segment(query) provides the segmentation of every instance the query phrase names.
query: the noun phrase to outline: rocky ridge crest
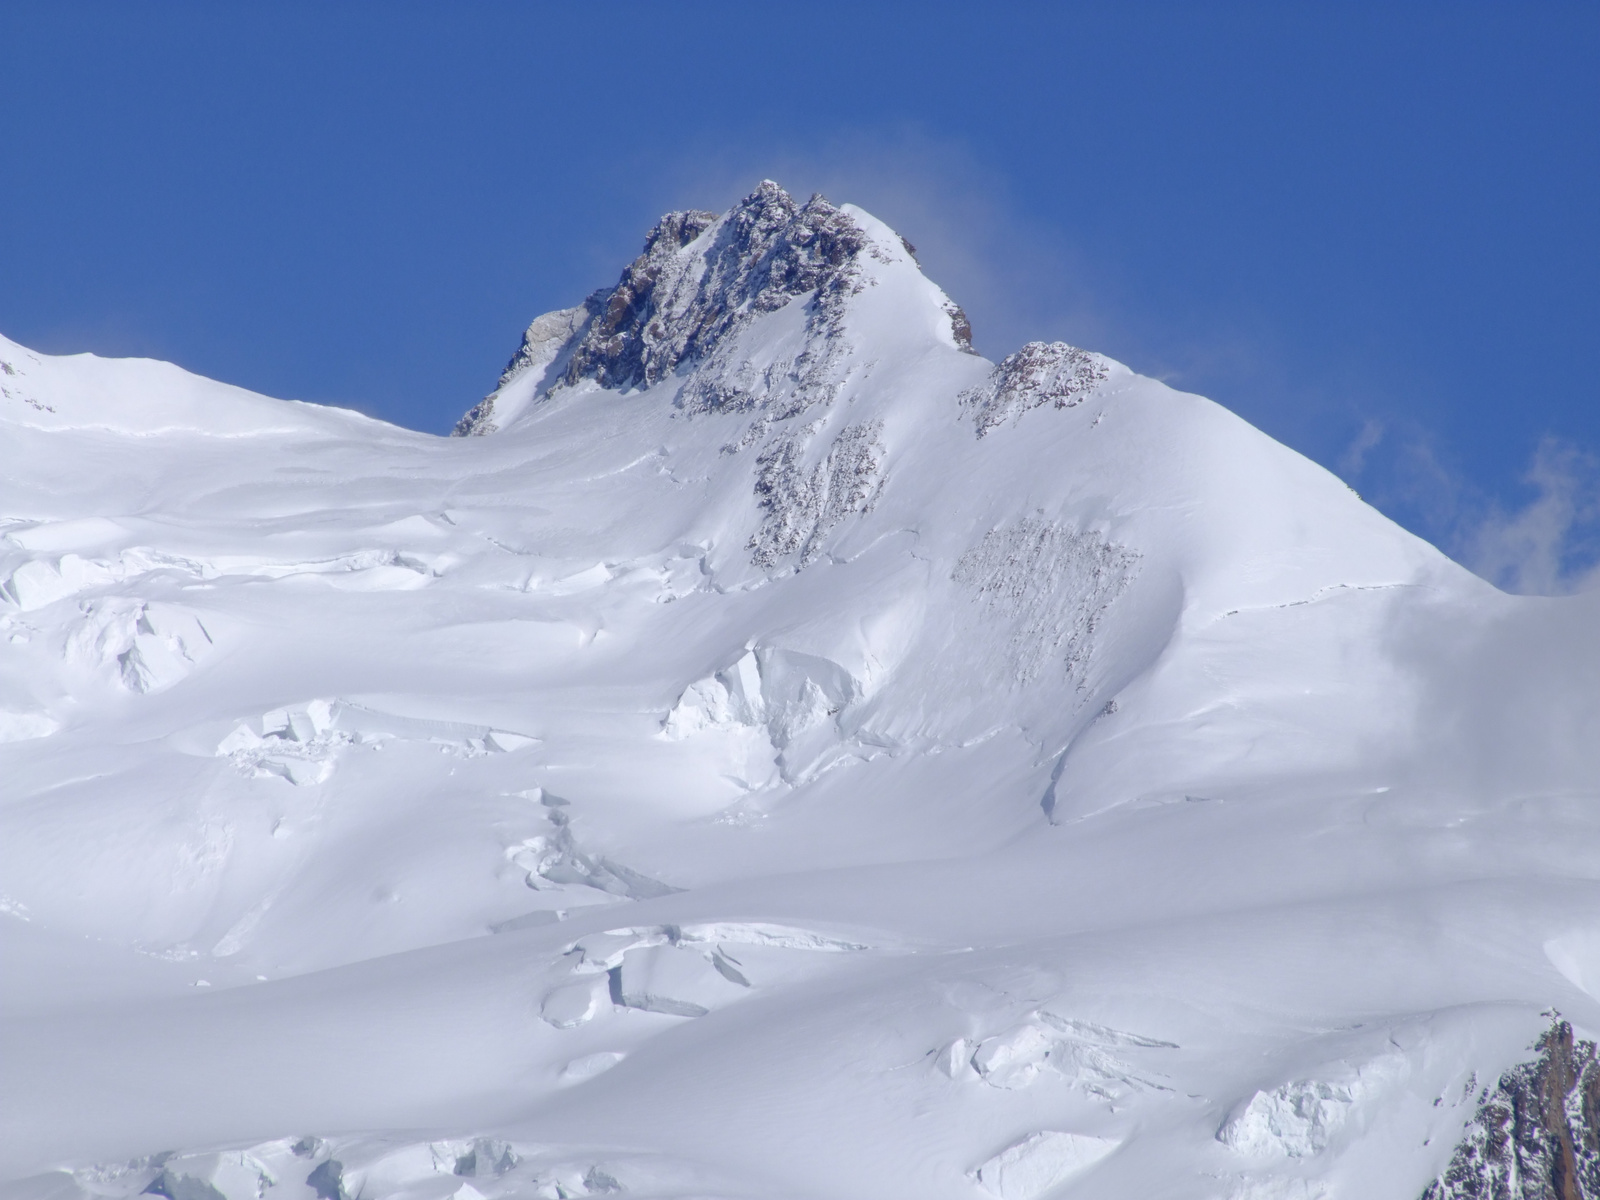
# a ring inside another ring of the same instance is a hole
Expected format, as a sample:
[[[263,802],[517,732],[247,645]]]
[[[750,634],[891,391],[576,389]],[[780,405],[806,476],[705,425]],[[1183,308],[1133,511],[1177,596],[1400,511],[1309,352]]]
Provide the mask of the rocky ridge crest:
[[[1575,1039],[1571,1024],[1558,1018],[1536,1045],[1540,1057],[1506,1071],[1492,1089],[1485,1089],[1478,1108],[1444,1172],[1425,1191],[1420,1200],[1600,1200],[1600,1060],[1595,1042]]]
[[[1109,374],[1109,361],[1100,355],[1060,342],[1029,342],[997,364],[986,383],[961,394],[960,402],[972,412],[978,438],[1010,419],[1016,419],[1029,410],[1052,402],[1057,409],[1079,405]]]
[[[598,290],[574,308],[543,315],[530,326],[493,393],[464,416],[453,432],[457,437],[495,432],[495,395],[529,369],[547,368],[546,393],[588,380],[619,392],[649,388],[680,373],[685,377],[675,402],[684,413],[762,411],[777,421],[834,400],[846,372],[843,318],[846,302],[865,287],[861,256],[888,257],[856,220],[819,194],[802,203],[768,179],[723,216],[696,209],[665,214],[647,234],[643,250],[612,288]],[[753,321],[808,295],[802,348],[777,362],[752,363],[739,355],[738,334]],[[945,309],[956,344],[971,353],[970,326],[960,307],[949,303]]]
[[[753,420],[722,451],[735,456],[755,448],[752,487],[760,521],[746,545],[752,564],[764,570],[801,569],[822,556],[826,536],[850,515],[870,511],[884,485],[887,453],[881,420],[867,419],[842,426],[825,415],[863,364],[845,321],[851,300],[875,281],[867,263],[916,262],[914,247],[873,234],[855,217],[819,194],[802,203],[768,179],[724,215],[694,209],[665,214],[649,232],[642,253],[624,270],[616,286],[596,292],[575,308],[544,314],[530,325],[493,393],[463,417],[454,432],[458,437],[496,432],[499,393],[522,380],[517,406],[586,382],[617,392],[644,390],[675,380],[672,404],[680,416],[751,413]],[[1074,407],[1108,376],[1108,360],[1064,344],[1034,342],[1003,360],[983,385],[961,394],[960,401],[973,415],[978,434],[1039,406]],[[973,354],[967,317],[958,306],[939,296],[954,347]],[[797,303],[803,304],[772,333],[753,339],[742,336],[752,325]]]
[[[835,333],[844,300],[862,288],[857,256],[872,245],[867,235],[850,217],[818,194],[801,206],[773,181],[764,181],[721,220],[709,212],[668,213],[649,233],[644,252],[629,266],[574,350],[563,379],[568,385],[590,378],[608,388],[623,390],[653,386],[684,365],[708,360],[736,328],[807,293],[817,293],[808,317],[808,333]],[[714,395],[706,397],[706,407],[749,406]],[[709,232],[708,245],[692,249]]]

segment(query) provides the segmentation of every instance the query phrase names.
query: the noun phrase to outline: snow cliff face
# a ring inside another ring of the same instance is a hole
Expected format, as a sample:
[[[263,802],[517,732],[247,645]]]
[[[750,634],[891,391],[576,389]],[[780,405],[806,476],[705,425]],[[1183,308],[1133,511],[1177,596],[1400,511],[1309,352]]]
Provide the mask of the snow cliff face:
[[[533,322],[496,388],[449,440],[245,393],[151,362],[49,357],[0,341],[0,1160],[3,1196],[350,1199],[357,1196],[1150,1197],[1587,1196],[1589,1050],[1600,995],[1599,652],[1595,601],[1504,597],[1367,508],[1339,481],[1217,407],[1065,343],[1031,343],[994,365],[972,353],[964,319],[896,234],[866,213],[764,184],[727,214],[669,214],[615,286]],[[1545,1131],[1508,1159],[1497,1104]],[[1547,1032],[1553,1007],[1577,1030],[1559,1071]]]

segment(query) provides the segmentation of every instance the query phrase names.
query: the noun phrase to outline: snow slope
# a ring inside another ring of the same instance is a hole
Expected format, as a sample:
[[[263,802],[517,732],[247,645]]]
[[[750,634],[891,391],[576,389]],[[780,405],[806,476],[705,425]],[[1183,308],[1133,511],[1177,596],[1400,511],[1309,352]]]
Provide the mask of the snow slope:
[[[1589,1037],[1600,1024],[1600,600],[1505,597],[1368,508],[1338,480],[1218,407],[1070,346],[1033,344],[995,365],[972,354],[963,318],[895,234],[866,213],[762,186],[728,214],[669,214],[617,286],[534,323],[493,394],[443,440],[335,410],[266,399],[153,362],[47,357],[0,339],[0,1178],[3,1197],[311,1198],[561,1196],[868,1198],[1417,1197],[1444,1169],[1488,1084],[1530,1055],[1556,1008]]]

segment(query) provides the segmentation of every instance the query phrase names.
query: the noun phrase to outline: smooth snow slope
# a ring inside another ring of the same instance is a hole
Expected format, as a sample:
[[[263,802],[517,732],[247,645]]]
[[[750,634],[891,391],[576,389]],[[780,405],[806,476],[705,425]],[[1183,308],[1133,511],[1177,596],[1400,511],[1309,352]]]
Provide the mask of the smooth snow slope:
[[[1554,1006],[1585,1030],[1600,1027],[1600,630],[1596,598],[1516,599],[1497,592],[1365,506],[1343,483],[1215,405],[1066,346],[1032,344],[997,367],[969,352],[962,318],[892,232],[859,209],[797,203],[767,183],[729,214],[672,214],[618,286],[535,324],[494,395],[442,440],[334,410],[268,400],[151,362],[48,357],[0,340],[0,1170],[3,1197],[168,1195],[172,1200],[544,1196],[887,1198],[1417,1197],[1449,1159],[1482,1085],[1525,1057]]]

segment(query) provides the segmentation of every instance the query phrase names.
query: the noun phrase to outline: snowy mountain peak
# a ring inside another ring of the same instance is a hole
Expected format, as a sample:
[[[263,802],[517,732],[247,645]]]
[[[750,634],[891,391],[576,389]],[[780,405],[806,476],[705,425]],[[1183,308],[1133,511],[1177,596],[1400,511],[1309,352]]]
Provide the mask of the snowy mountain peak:
[[[860,210],[835,206],[818,193],[802,204],[774,182],[767,179],[723,216],[695,210],[666,213],[647,234],[643,251],[624,271],[616,286],[595,292],[577,307],[540,316],[529,328],[493,394],[465,415],[454,431],[457,436],[490,433],[502,428],[537,396],[589,382],[610,390],[647,390],[678,374],[684,377],[675,402],[687,412],[747,411],[784,396],[787,416],[833,397],[847,352],[846,315],[851,299],[873,284],[884,267],[920,273],[908,242]],[[739,350],[740,335],[760,319],[799,301],[805,313],[798,346],[783,361],[754,365]],[[939,293],[928,298],[952,345],[971,353],[970,327],[963,311]]]
[[[762,185],[726,214],[670,213],[614,288],[534,321],[495,393],[452,440],[229,389],[162,363],[44,355],[0,341],[0,1200],[523,1200],[534,1197],[1108,1200],[1595,1200],[1600,1193],[1599,595],[1534,600],[1501,595],[1364,505],[1340,480],[1216,405],[1062,342],[1031,342],[996,364],[967,352],[954,308],[894,232],[864,212]]]

